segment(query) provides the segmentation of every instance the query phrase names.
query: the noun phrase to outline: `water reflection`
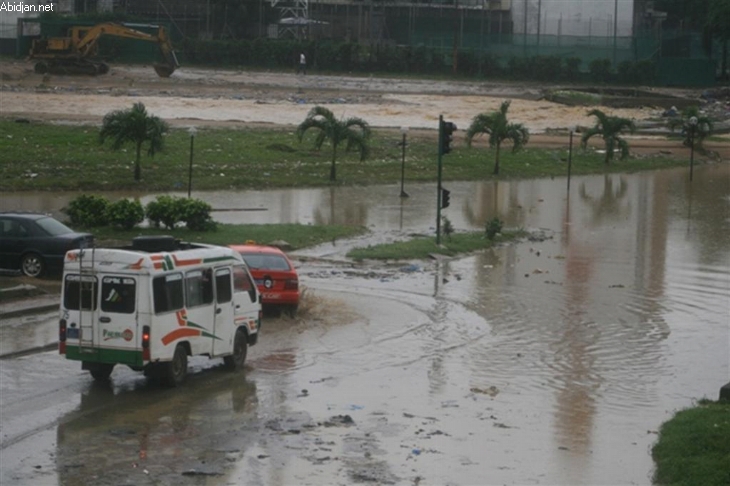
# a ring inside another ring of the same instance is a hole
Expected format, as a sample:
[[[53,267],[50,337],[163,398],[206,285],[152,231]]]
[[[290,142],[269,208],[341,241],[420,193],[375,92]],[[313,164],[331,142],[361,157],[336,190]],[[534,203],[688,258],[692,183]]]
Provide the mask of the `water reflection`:
[[[233,374],[217,369],[209,369],[191,376],[184,387],[176,390],[165,390],[134,375],[133,379],[124,372],[115,371],[114,384],[91,382],[81,394],[79,407],[62,419],[57,429],[57,469],[60,485],[85,485],[101,477],[108,483],[160,484],[196,484],[194,479],[187,481],[181,472],[196,468],[217,472],[224,471],[226,447],[229,443],[241,447],[236,433],[247,422],[256,419],[258,401],[256,385],[239,373]],[[212,440],[216,444],[214,448],[208,447]]]

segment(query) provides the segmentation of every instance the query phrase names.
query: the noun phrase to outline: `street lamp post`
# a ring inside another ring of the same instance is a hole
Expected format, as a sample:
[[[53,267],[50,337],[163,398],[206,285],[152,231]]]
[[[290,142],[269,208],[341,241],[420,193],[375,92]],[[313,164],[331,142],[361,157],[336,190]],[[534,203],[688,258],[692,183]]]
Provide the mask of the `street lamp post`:
[[[573,139],[573,135],[576,130],[576,126],[571,126],[569,129],[569,143],[568,166],[567,189],[569,193],[570,188],[570,184],[572,164],[572,157]]]
[[[693,116],[689,119],[690,141],[690,183],[693,179],[693,166],[694,144],[695,134],[698,122],[698,118]]]
[[[188,198],[192,197],[191,196],[192,181],[193,165],[193,157],[194,141],[194,137],[197,131],[195,127],[190,127],[188,131],[190,135],[190,143],[189,166],[189,170],[188,193]]]
[[[401,127],[402,140],[401,145],[402,143],[402,154],[401,181],[401,185],[400,198],[409,197],[409,196],[404,190],[404,173],[405,165],[406,145],[407,135],[409,128],[404,126],[405,127]]]

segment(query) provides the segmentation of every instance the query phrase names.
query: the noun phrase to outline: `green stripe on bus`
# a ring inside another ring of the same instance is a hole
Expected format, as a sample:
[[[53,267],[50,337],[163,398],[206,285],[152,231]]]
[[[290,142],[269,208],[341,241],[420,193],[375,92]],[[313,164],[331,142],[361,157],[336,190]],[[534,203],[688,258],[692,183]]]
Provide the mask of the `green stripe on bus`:
[[[77,346],[66,346],[66,358],[72,360],[117,364],[124,364],[130,366],[143,366],[142,351],[95,348],[87,347],[80,348]]]
[[[203,261],[205,263],[219,262],[229,260],[234,260],[234,258],[230,256],[220,256],[222,257],[204,258]]]

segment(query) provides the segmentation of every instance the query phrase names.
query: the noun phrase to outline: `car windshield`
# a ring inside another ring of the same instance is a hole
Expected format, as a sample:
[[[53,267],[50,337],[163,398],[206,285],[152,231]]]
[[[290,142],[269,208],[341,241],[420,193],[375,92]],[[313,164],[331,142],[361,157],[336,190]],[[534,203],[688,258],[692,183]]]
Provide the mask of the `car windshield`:
[[[37,220],[36,219],[36,223],[45,231],[52,236],[58,236],[70,233],[74,231],[62,223],[50,217],[45,217]]]
[[[290,269],[288,262],[284,257],[277,255],[257,253],[253,254],[242,253],[242,256],[249,268],[255,269],[259,269],[282,270],[286,271]]]

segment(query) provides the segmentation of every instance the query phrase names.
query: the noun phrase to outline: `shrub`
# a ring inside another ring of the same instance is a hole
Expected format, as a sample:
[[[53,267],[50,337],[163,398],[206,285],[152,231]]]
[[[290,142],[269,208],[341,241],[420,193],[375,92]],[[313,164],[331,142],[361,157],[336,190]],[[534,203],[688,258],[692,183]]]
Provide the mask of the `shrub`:
[[[145,212],[140,200],[121,199],[109,205],[106,210],[109,224],[120,227],[127,230],[131,229],[144,220]]]
[[[589,66],[589,70],[592,80],[598,82],[606,82],[610,81],[611,77],[611,61],[608,59],[597,59],[590,62]]]
[[[158,197],[154,200],[147,204],[145,212],[147,218],[154,227],[159,228],[161,224],[168,229],[173,229],[177,222],[181,221],[179,212],[176,207],[176,200],[181,199],[171,196],[163,195]]]
[[[451,236],[454,232],[454,228],[453,225],[449,219],[445,216],[443,216],[442,218],[443,224],[442,222],[443,231],[444,235],[450,240],[451,240]]]
[[[176,206],[179,212],[179,219],[187,224],[188,229],[195,231],[214,231],[216,228],[216,224],[213,220],[210,214],[212,207],[207,203],[198,199],[177,199]]]
[[[69,217],[72,224],[84,227],[91,227],[106,226],[108,222],[106,211],[109,205],[109,201],[104,196],[92,195],[81,195],[74,199],[63,210]]]
[[[159,197],[147,204],[145,214],[150,223],[156,227],[160,227],[161,223],[166,229],[172,229],[180,222],[184,222],[189,229],[196,231],[210,231],[216,229],[216,225],[210,214],[212,207],[207,203],[201,200],[164,195]]]
[[[503,226],[503,222],[496,217],[486,223],[486,235],[489,240],[493,240],[497,234],[501,232]]]
[[[580,75],[580,66],[582,62],[581,58],[577,57],[570,57],[564,60],[564,64],[563,75],[565,79],[570,81],[574,81],[578,79]]]

